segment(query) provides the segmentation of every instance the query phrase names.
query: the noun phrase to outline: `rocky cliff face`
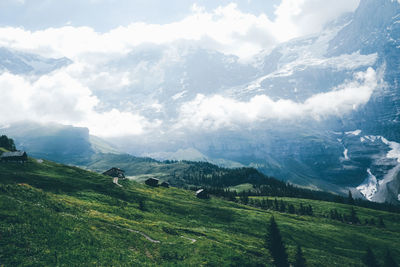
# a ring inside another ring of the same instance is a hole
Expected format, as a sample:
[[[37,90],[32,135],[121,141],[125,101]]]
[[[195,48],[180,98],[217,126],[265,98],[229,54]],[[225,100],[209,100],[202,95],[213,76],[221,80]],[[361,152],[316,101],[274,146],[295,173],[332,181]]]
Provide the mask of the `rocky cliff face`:
[[[236,138],[221,138],[207,148],[206,154],[218,157],[229,155],[229,159],[256,166],[265,172],[301,184],[339,191],[345,188],[353,188],[369,200],[395,202],[399,201],[399,171],[398,148],[400,140],[399,132],[400,98],[398,77],[400,77],[400,5],[397,1],[383,0],[366,0],[361,2],[355,13],[344,16],[328,25],[321,34],[291,41],[280,46],[263,58],[258,78],[248,83],[246,87],[236,88],[231,92],[239,98],[249,98],[257,94],[264,93],[275,99],[290,99],[301,103],[314,94],[328,92],[353,77],[355,72],[363,72],[371,67],[377,74],[378,84],[367,103],[347,114],[334,118],[327,118],[322,121],[305,121],[285,125],[269,123],[255,132],[248,133],[244,130],[236,140],[234,146],[228,144]],[[251,136],[257,136],[257,143],[249,142]],[[237,139],[243,142],[238,148]]]

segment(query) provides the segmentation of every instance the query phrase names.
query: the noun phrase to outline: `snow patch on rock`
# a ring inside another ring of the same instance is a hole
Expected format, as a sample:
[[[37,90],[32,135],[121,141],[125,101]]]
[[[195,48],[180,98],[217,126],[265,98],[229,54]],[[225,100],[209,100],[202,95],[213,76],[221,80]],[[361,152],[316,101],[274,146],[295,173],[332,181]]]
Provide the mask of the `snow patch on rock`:
[[[362,131],[358,129],[359,130],[350,131],[344,133],[347,135],[351,135],[358,136]]]
[[[383,143],[384,143],[390,147],[392,149],[386,154],[387,158],[397,159],[397,160],[400,164],[400,144],[396,142],[390,141],[389,141],[383,137],[380,137]]]
[[[357,188],[365,198],[371,201],[374,196],[375,195],[379,188],[379,184],[376,177],[373,175],[370,169],[367,170],[368,176],[362,184],[357,187]]]
[[[350,158],[348,156],[348,150],[349,149],[345,148],[343,153],[345,160],[349,160]]]

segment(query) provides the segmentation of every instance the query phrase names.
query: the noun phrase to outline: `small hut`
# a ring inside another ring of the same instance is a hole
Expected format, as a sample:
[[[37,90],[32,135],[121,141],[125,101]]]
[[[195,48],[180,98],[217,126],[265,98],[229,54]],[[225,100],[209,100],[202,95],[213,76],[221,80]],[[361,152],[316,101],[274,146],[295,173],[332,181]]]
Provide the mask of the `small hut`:
[[[208,195],[204,189],[200,189],[196,191],[196,197],[202,199],[207,199],[208,197]]]
[[[161,186],[167,188],[169,188],[170,184],[169,186],[169,183],[164,181],[164,182],[161,183]]]
[[[103,171],[103,175],[111,176],[112,177],[116,178],[120,178],[124,179],[125,177],[125,171],[115,167],[112,168],[104,172]]]
[[[5,162],[26,162],[28,159],[27,153],[24,151],[15,151],[13,152],[4,152],[0,157],[0,161]]]
[[[159,179],[154,178],[150,178],[146,180],[145,183],[146,185],[154,187],[157,187],[159,182]]]

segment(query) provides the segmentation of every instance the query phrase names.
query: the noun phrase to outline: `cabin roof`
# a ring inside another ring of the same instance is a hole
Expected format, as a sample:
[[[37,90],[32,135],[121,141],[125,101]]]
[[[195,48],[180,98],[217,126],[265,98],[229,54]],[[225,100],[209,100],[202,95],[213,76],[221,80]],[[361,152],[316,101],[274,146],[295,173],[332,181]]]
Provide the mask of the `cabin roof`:
[[[204,190],[205,189],[200,189],[196,191],[196,194],[199,194],[203,192]]]
[[[116,171],[125,172],[125,171],[119,168],[113,167],[106,171],[107,172],[112,171]]]
[[[3,155],[2,153],[0,157],[2,158],[11,157],[20,157],[24,156],[25,152],[23,151],[15,151],[13,152],[4,152]]]

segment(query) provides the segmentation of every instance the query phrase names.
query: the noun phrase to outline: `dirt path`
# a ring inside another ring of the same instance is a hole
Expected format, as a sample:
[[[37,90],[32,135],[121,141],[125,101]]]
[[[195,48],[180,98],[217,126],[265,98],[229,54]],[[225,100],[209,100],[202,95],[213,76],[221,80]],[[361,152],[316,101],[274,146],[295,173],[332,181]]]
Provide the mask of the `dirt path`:
[[[188,237],[182,236],[179,237],[187,239],[191,241],[191,243],[194,243],[198,240],[194,239]]]
[[[118,177],[114,177],[113,179],[113,183],[120,187],[121,187],[123,186],[119,184],[118,181]]]
[[[161,241],[153,239],[146,234],[140,231],[128,228],[121,227],[116,225],[111,225],[115,227],[116,227],[120,229],[127,230],[127,231],[136,233],[141,235],[147,240],[153,243],[161,243]],[[112,224],[108,224],[110,225]]]
[[[155,240],[150,237],[142,232],[141,232],[137,230],[129,229],[125,229],[131,232],[137,233],[143,236],[144,237],[149,241],[153,243],[160,243],[160,241],[159,240]]]

